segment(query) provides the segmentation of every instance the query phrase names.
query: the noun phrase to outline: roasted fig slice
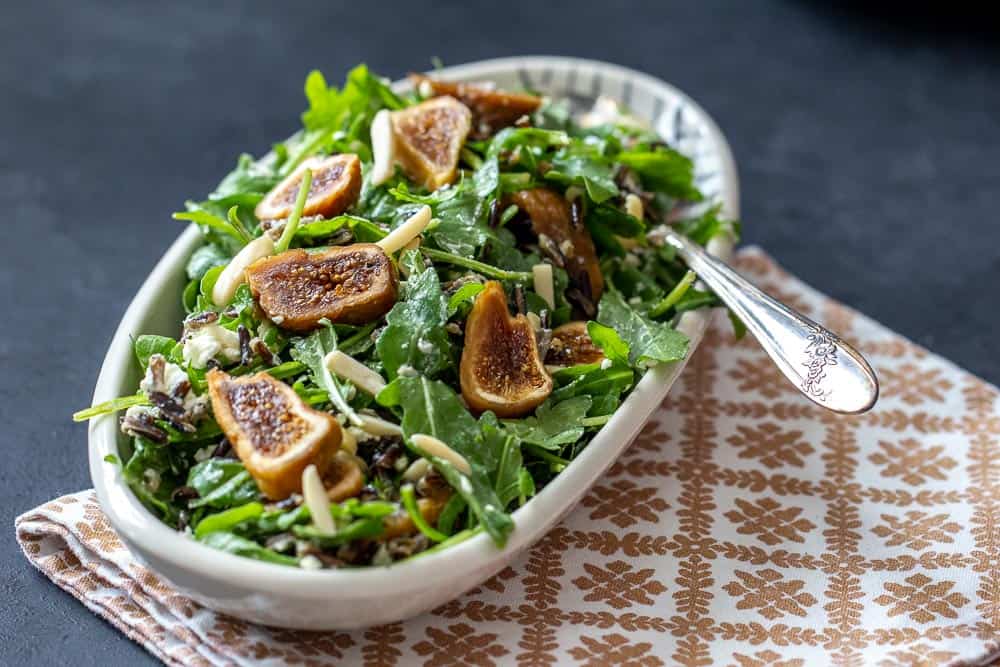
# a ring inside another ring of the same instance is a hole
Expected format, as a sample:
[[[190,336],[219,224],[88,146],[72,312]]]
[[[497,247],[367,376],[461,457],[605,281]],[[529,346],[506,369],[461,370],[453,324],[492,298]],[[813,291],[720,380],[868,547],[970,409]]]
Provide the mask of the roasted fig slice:
[[[391,118],[396,157],[409,177],[434,191],[455,179],[459,153],[471,129],[471,113],[467,107],[453,97],[443,96],[392,113]]]
[[[291,213],[300,189],[304,171],[308,167],[312,172],[312,179],[307,199],[302,212],[303,216],[321,215],[328,218],[339,215],[358,200],[362,183],[361,160],[354,154],[339,154],[327,157],[313,157],[306,160],[268,193],[255,209],[256,218],[262,220],[287,218]]]
[[[583,321],[574,321],[561,325],[552,331],[552,337],[545,359],[545,363],[550,366],[567,367],[582,364],[588,364],[602,361],[604,356],[600,348],[596,347],[590,337],[587,330],[587,323]]]
[[[315,329],[324,317],[335,323],[364,324],[380,317],[392,307],[397,298],[398,280],[394,266],[384,251],[375,244],[354,244],[347,246],[335,246],[321,252],[309,253],[300,249],[290,250],[255,262],[245,272],[253,295],[269,318],[284,329],[302,333]]]
[[[515,204],[530,218],[532,230],[538,237],[540,247],[553,263],[567,270],[572,288],[576,288],[580,293],[575,300],[589,318],[597,312],[593,308],[600,300],[604,284],[594,243],[582,221],[574,221],[570,203],[558,193],[545,187],[513,192],[505,198],[505,205]]]
[[[207,373],[208,388],[216,420],[237,454],[266,497],[278,501],[301,491],[302,471],[308,465],[315,464],[320,471],[326,471],[340,446],[342,435],[339,423],[330,415],[313,409],[306,405],[291,387],[264,372],[242,377],[234,377],[218,369],[212,369]]]
[[[330,502],[339,502],[358,495],[362,490],[364,483],[364,476],[356,456],[342,450],[336,453],[326,471],[321,476],[328,498]]]
[[[500,417],[518,417],[532,412],[552,391],[553,383],[540,358],[532,325],[524,315],[510,316],[505,293],[500,283],[491,280],[477,298],[466,322],[464,347],[460,365],[460,382],[462,394],[469,406],[477,412],[491,410]]]
[[[512,93],[488,88],[484,86],[466,83],[441,81],[419,74],[410,74],[410,78],[414,85],[422,94],[429,91],[434,96],[448,95],[457,99],[467,106],[472,113],[473,134],[477,138],[485,138],[505,127],[511,126],[520,118],[537,110],[542,101],[540,97],[522,93]]]

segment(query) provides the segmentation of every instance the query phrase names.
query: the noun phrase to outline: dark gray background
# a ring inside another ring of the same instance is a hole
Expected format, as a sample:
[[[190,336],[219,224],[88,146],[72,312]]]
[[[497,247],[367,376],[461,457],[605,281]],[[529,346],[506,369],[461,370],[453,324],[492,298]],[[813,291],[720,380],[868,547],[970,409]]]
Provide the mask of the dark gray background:
[[[259,152],[296,129],[305,72],[316,66],[336,80],[361,59],[391,78],[426,67],[434,54],[450,64],[502,55],[551,53],[606,59],[673,81],[703,104],[728,135],[740,166],[746,241],[759,244],[806,281],[994,382],[1000,381],[1000,358],[997,353],[1000,222],[994,202],[1000,180],[1000,54],[981,17],[963,15],[952,2],[944,16],[917,12],[906,2],[872,17],[853,7],[831,10],[818,1],[643,3],[534,2],[515,12],[515,3],[475,0],[395,7],[380,1],[337,3],[34,2],[4,7],[0,21],[0,230],[0,285],[6,322],[0,334],[0,416],[3,462],[0,466],[0,512],[8,533],[0,544],[0,664],[43,664],[139,664],[151,658],[30,568],[14,544],[12,524],[15,515],[57,495],[88,487],[85,428],[69,421],[70,412],[87,405],[104,350],[129,298],[181,228],[168,217],[187,197],[203,197],[243,150]]]

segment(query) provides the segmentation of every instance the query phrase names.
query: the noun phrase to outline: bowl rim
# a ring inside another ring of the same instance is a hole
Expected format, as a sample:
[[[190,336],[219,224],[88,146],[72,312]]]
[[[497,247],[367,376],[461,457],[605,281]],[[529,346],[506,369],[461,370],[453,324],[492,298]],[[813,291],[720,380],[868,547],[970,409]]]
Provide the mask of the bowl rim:
[[[535,542],[572,508],[606,469],[613,463],[647,421],[695,351],[710,321],[712,310],[686,312],[677,326],[692,338],[688,353],[683,360],[650,369],[587,447],[559,476],[526,504],[512,513],[515,526],[504,549],[496,548],[484,531],[438,552],[388,566],[312,571],[264,562],[216,550],[168,527],[143,506],[122,478],[121,466],[106,464],[105,455],[118,453],[117,416],[108,415],[91,420],[88,431],[90,472],[101,507],[113,526],[133,551],[151,554],[172,566],[230,586],[304,599],[329,600],[333,589],[338,598],[368,598],[383,592],[397,595],[420,590],[456,576],[455,563],[467,571],[487,566],[502,552],[512,556]],[[676,97],[699,115],[717,149],[722,181],[721,201],[725,215],[739,217],[739,187],[733,155],[724,135],[704,109],[676,87],[648,74],[602,61],[554,56],[521,56],[483,60],[445,68],[441,73],[448,78],[472,79],[498,69],[514,71],[537,68],[587,70],[640,83],[669,97]],[[119,323],[100,370],[93,397],[95,404],[117,397],[129,373],[132,358],[131,335],[152,307],[163,288],[201,240],[201,233],[193,224],[175,240],[142,284]],[[727,260],[732,254],[732,241],[719,237],[709,244],[709,251]]]

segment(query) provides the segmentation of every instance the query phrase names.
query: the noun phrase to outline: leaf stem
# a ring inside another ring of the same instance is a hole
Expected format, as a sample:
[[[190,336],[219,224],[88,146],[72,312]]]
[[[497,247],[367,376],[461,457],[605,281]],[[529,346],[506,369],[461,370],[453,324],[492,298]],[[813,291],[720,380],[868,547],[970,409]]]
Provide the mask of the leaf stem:
[[[571,462],[553,454],[538,446],[531,443],[523,443],[522,447],[532,455],[547,462],[554,467],[555,472],[561,471]]]
[[[296,201],[291,214],[286,222],[280,238],[275,245],[274,253],[278,254],[287,250],[298,228],[304,206],[308,197],[312,182],[312,170],[307,168],[303,173]]]
[[[527,282],[532,280],[532,274],[527,272],[509,271],[475,260],[432,248],[421,246],[420,250],[431,260],[464,267],[475,271],[485,276],[503,280]]]
[[[664,314],[680,300],[695,281],[696,275],[694,271],[688,270],[682,278],[666,296],[659,302],[652,307],[648,313],[650,317],[657,317]]]
[[[425,520],[418,507],[413,487],[411,484],[406,484],[401,487],[400,491],[402,503],[414,525],[429,539],[437,543],[443,542],[447,540],[448,536],[436,530]]]
[[[133,406],[150,404],[149,400],[144,396],[140,394],[136,394],[117,398],[98,404],[86,409],[74,413],[72,417],[75,422],[79,422],[86,421],[95,417],[116,412]]]

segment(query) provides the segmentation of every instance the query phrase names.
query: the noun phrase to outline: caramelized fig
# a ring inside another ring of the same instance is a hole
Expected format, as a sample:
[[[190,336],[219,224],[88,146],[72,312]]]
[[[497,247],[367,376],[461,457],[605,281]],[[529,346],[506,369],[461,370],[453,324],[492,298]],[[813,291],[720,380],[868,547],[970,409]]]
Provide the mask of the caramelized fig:
[[[257,261],[247,269],[246,276],[253,295],[269,318],[284,329],[303,333],[314,330],[324,317],[335,323],[364,324],[376,319],[390,310],[397,298],[398,279],[392,262],[379,246],[372,244],[354,244],[347,246],[335,246],[321,252],[310,253],[300,249],[291,250]]]
[[[464,347],[460,365],[460,382],[462,394],[469,406],[477,412],[491,410],[500,417],[518,417],[530,413],[548,397],[553,387],[552,379],[547,373],[540,357],[532,325],[524,315],[511,316],[508,310],[506,296],[500,283],[491,280],[477,298],[466,322]]]
[[[561,325],[552,331],[552,338],[545,359],[546,364],[552,366],[567,367],[582,364],[588,364],[602,361],[604,356],[600,348],[596,347],[590,337],[587,330],[587,323],[583,321],[574,321]]]
[[[572,283],[592,305],[599,303],[604,285],[596,250],[592,239],[584,224],[575,224],[570,203],[558,193],[545,187],[513,192],[505,198],[505,205],[515,204],[530,218],[532,230],[538,237],[540,247],[556,265],[566,269]],[[583,304],[579,304],[585,312],[591,310]],[[587,312],[587,316],[593,316],[594,312]]]
[[[309,408],[291,387],[264,372],[242,377],[234,377],[218,369],[212,369],[207,373],[208,389],[217,422],[246,468],[257,483],[262,493],[272,500],[281,500],[301,490],[303,470],[310,464],[325,472],[339,447],[342,436],[340,425],[331,415]]]
[[[309,168],[313,174],[308,196],[302,212],[303,216],[321,215],[328,218],[341,214],[358,200],[362,183],[361,162],[356,154],[338,154],[327,157],[313,157],[306,160],[268,193],[255,209],[256,218],[262,220],[287,218],[291,213],[298,195],[305,169]]]
[[[484,138],[503,128],[513,125],[520,118],[537,110],[541,103],[541,97],[522,93],[513,93],[491,89],[475,84],[440,81],[420,74],[410,74],[410,78],[416,88],[422,92],[428,91],[435,96],[447,95],[456,98],[468,107],[472,113],[474,133],[477,138]]]
[[[358,495],[364,486],[364,477],[356,456],[342,450],[337,452],[326,471],[320,476],[330,502],[339,502]]]
[[[455,179],[459,153],[471,129],[471,114],[468,108],[453,97],[445,96],[431,99],[415,106],[393,112],[391,118],[397,159],[410,178],[430,189],[435,190]]]

